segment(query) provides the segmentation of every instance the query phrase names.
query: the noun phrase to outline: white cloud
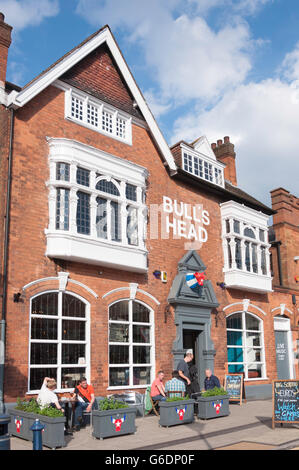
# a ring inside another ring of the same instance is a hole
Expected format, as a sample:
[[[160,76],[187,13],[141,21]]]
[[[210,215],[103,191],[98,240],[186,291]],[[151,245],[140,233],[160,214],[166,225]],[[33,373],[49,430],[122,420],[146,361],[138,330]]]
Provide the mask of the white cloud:
[[[205,134],[211,143],[222,138],[226,135],[230,135],[231,142],[235,144],[238,182],[241,188],[268,204],[270,203],[269,192],[277,187],[282,187],[296,194],[298,190],[299,161],[297,148],[299,113],[299,100],[296,96],[296,90],[289,84],[279,79],[271,79],[256,83],[252,83],[240,86],[225,95],[219,103],[209,111],[191,114],[176,121],[173,141],[177,141],[184,137],[187,141],[192,141],[200,135]]]
[[[55,16],[59,13],[59,0],[0,0],[0,10],[5,16],[5,22],[14,27],[14,31],[19,31],[29,26],[35,26],[40,24],[45,18]]]
[[[243,82],[251,68],[251,55],[258,43],[252,40],[247,23],[240,20],[226,24],[217,31],[213,30],[201,16],[182,14],[185,10],[183,0],[172,0],[165,2],[154,0],[145,3],[138,0],[132,0],[125,2],[121,0],[100,1],[92,0],[78,0],[77,13],[84,17],[88,21],[98,26],[104,23],[108,23],[112,29],[117,28],[124,30],[129,40],[134,41],[143,49],[146,65],[154,80],[164,101],[170,100],[174,103],[181,103],[187,100],[198,99],[205,101],[216,99],[230,87],[235,86]],[[191,0],[189,5],[196,4],[195,0]]]

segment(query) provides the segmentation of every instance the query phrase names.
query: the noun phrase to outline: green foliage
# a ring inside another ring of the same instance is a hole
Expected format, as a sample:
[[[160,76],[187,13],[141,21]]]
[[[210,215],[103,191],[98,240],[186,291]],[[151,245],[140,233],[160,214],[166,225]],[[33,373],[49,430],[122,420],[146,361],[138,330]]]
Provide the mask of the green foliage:
[[[19,397],[17,400],[17,405],[15,408],[16,410],[25,411],[23,412],[33,413],[41,415],[55,418],[64,416],[63,412],[57,409],[50,406],[42,408],[39,406],[38,402],[34,399],[33,398],[28,401],[23,400],[23,402]]]
[[[220,395],[227,395],[227,391],[223,388],[213,387],[215,388],[206,391],[201,394],[202,397],[208,397]]]
[[[121,401],[113,399],[114,398],[106,398],[103,400],[101,400],[98,402],[99,406],[99,411],[113,410],[117,409],[126,408],[129,406],[127,404]]]
[[[188,400],[190,399],[188,395],[184,396],[186,397],[178,397],[174,396],[172,397],[168,397],[166,400],[166,402],[172,402],[181,401]]]

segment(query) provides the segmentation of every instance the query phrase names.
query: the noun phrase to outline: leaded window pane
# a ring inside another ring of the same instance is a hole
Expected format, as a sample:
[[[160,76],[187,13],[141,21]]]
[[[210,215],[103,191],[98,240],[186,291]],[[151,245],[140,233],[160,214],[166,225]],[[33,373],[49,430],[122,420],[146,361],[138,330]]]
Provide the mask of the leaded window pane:
[[[128,244],[131,245],[138,245],[138,216],[137,209],[132,206],[127,206],[127,214],[128,212],[127,219],[127,234]]]
[[[76,180],[78,184],[83,185],[89,187],[90,183],[90,171],[80,167],[77,167],[77,171]]]
[[[134,302],[133,305],[133,322],[137,322],[148,323],[150,322],[150,312],[148,308],[141,304],[137,302]]]
[[[106,111],[103,111],[102,114],[102,128],[105,132],[112,133],[113,131],[112,114]]]
[[[138,343],[150,343],[150,328],[149,326],[133,325],[133,342]]]
[[[76,97],[72,96],[71,105],[71,116],[74,118],[82,121],[83,119],[83,101]]]
[[[31,368],[30,371],[29,386],[29,390],[40,390],[42,386],[44,378],[49,377],[53,378],[57,381],[57,368]]]
[[[85,318],[85,312],[86,306],[84,302],[77,298],[72,295],[63,293],[62,315],[63,316],[74,317],[78,317]]]
[[[109,194],[116,196],[120,196],[119,190],[118,189],[115,184],[111,181],[107,181],[106,179],[102,179],[97,183],[96,188],[96,189]]]
[[[59,230],[69,230],[69,196],[70,192],[69,189],[59,188],[57,188],[56,207],[56,229]]]
[[[116,303],[109,308],[109,320],[120,321],[129,321],[129,308],[128,301],[124,300],[126,301],[121,301]]]
[[[62,340],[64,340],[85,341],[86,338],[85,333],[85,322],[73,320],[62,320]]]
[[[87,106],[87,123],[93,126],[98,127],[99,123],[99,111],[97,107],[92,105],[88,103]]]
[[[63,344],[62,345],[62,364],[78,364],[80,359],[84,364],[86,361],[85,344],[77,344],[65,343]]]
[[[86,377],[86,367],[72,367],[68,368],[62,368],[61,373],[62,388],[73,388],[78,384],[80,379],[82,376]]]
[[[124,386],[129,385],[129,368],[127,367],[111,367],[109,370],[109,385],[112,386]]]
[[[110,364],[128,364],[129,362],[129,348],[128,346],[118,345],[110,345],[109,348],[109,360]]]
[[[112,342],[120,342],[124,343],[129,342],[129,326],[115,323],[110,323],[109,328],[109,341]]]
[[[110,201],[111,213],[111,240],[119,242],[121,241],[121,219],[120,208],[120,204],[114,201]]]
[[[107,202],[105,199],[97,197],[99,198],[96,199],[97,203],[97,204],[96,227],[97,237],[105,239],[107,239]]]
[[[37,315],[58,315],[58,293],[45,293],[47,294],[43,294],[36,297],[32,300],[32,314]]]
[[[126,198],[133,201],[137,201],[137,187],[128,183],[126,185]]]
[[[227,318],[226,323],[226,327],[229,329],[242,329],[242,315],[241,313],[237,313]]]
[[[42,364],[46,364],[48,365],[53,364],[57,364],[57,344],[51,343],[31,343],[30,360],[31,364],[35,365]]]
[[[70,165],[66,163],[61,162],[56,164],[56,179],[62,181],[70,181]]]
[[[133,362],[136,364],[148,364],[152,361],[150,361],[150,356],[151,348],[148,346],[134,346],[133,349]]]
[[[145,385],[151,383],[151,368],[149,367],[134,367],[133,370],[133,384],[136,385]]]
[[[78,198],[77,207],[77,214],[76,218],[77,224],[77,232],[81,234],[89,235],[90,233],[90,195],[86,193],[78,191],[77,194]]]

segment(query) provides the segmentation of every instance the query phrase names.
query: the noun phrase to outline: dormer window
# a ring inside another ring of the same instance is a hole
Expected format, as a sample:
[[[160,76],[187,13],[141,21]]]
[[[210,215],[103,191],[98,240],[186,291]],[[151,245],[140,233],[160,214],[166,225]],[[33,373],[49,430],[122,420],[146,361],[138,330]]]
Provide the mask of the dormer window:
[[[80,90],[68,89],[65,94],[65,117],[70,120],[74,121],[99,132],[131,145],[132,143],[131,118],[128,114],[115,108],[110,105],[106,104],[95,98],[78,91]]]
[[[212,154],[208,155],[201,153],[195,149],[194,150],[186,145],[181,144],[182,156],[182,168],[187,172],[199,178],[219,186],[224,187],[224,175],[223,171],[225,165],[215,159]]]

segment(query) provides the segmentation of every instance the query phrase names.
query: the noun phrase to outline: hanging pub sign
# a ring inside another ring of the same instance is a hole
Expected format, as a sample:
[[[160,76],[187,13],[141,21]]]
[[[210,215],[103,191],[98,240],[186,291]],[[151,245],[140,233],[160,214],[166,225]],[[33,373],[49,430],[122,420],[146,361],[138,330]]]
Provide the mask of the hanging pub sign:
[[[272,397],[273,410],[272,419],[272,429],[276,428],[275,427],[275,423],[280,423],[282,427],[282,425],[287,423],[292,424],[299,423],[299,380],[273,380]]]
[[[204,280],[206,277],[204,273],[200,272],[196,272],[194,273],[187,273],[186,276],[186,282],[187,284],[193,291],[197,291],[200,297],[202,295]]]

